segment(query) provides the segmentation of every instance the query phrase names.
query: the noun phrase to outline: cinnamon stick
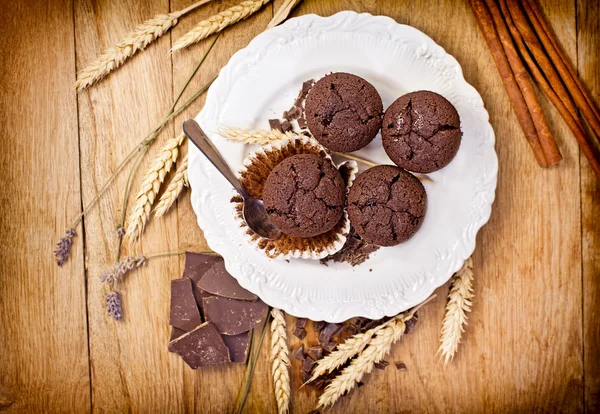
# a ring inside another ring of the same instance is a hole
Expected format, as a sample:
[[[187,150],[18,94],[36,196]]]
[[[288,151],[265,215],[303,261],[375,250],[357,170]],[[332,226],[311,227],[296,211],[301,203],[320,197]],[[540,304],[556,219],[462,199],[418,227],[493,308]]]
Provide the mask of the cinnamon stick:
[[[544,167],[549,166],[545,156],[530,113],[528,109],[522,93],[516,81],[500,40],[489,11],[483,0],[469,0],[477,21],[499,71],[501,78],[514,109],[518,120],[532,149],[537,162],[540,166]]]
[[[561,99],[541,72],[530,53],[519,31],[516,27],[508,8],[507,0],[499,0],[500,6],[510,32],[516,45],[518,50],[529,69],[534,79],[538,84],[542,90],[557,109],[574,135],[582,151],[588,160],[592,169],[598,178],[600,178],[600,155],[592,143],[590,138],[581,124],[570,112],[565,104],[563,99]]]
[[[513,22],[531,53],[557,94],[565,100],[565,105],[574,118],[578,119],[577,109],[557,72],[552,63],[546,55],[544,50],[537,38],[520,6],[520,2],[516,0],[508,0],[508,10]]]
[[[540,143],[548,165],[550,166],[554,165],[560,161],[562,157],[551,132],[534,89],[529,75],[514,45],[510,34],[502,17],[499,7],[494,0],[485,0],[491,13],[495,26],[509,63],[518,85],[521,90],[539,138]]]
[[[582,84],[571,65],[568,62],[566,56],[560,47],[548,24],[545,20],[541,11],[533,0],[523,1],[523,5],[535,32],[540,40],[552,62],[554,63],[567,88],[581,112],[581,113],[590,126],[597,138],[600,137],[600,112]]]

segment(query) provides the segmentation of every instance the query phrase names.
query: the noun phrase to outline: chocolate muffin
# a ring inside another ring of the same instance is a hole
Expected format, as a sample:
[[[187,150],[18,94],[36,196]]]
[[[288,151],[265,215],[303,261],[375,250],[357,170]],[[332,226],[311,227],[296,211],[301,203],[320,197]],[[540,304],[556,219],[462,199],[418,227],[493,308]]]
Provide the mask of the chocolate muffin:
[[[386,110],[383,121],[382,134],[382,143],[387,154],[395,164],[410,171],[422,173],[429,173],[440,169],[449,164],[456,154],[460,146],[462,135],[459,116],[453,105],[441,95],[430,91],[417,91],[401,96]]]
[[[346,189],[341,175],[329,160],[314,154],[300,154],[286,158],[273,169],[266,180],[263,191],[263,201],[270,220],[285,234],[295,237],[305,238],[317,236],[330,230],[338,223],[342,216],[345,202]]]
[[[383,110],[382,100],[375,88],[367,81],[357,76],[346,73],[332,73],[320,79],[309,91],[305,105],[307,125],[311,133],[319,142],[330,150],[345,153],[355,151],[369,144],[377,134],[381,126]]]
[[[384,165],[371,168],[360,174],[350,189],[348,200],[348,212],[351,223],[357,232],[366,242],[381,246],[392,246],[408,240],[419,228],[426,212],[427,196],[424,188],[420,181],[411,174],[400,168],[388,165]]]

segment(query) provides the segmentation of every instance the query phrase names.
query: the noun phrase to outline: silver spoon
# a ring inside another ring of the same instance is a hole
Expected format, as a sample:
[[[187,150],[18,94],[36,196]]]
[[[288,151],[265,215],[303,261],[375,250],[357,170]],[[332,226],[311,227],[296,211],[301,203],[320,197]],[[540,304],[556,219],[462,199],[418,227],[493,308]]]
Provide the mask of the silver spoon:
[[[183,124],[183,132],[231,184],[244,200],[243,209],[243,217],[250,229],[260,236],[270,240],[274,240],[280,237],[281,231],[270,222],[262,200],[256,199],[250,196],[243,187],[240,182],[223,159],[219,152],[198,124],[192,119],[188,119]]]

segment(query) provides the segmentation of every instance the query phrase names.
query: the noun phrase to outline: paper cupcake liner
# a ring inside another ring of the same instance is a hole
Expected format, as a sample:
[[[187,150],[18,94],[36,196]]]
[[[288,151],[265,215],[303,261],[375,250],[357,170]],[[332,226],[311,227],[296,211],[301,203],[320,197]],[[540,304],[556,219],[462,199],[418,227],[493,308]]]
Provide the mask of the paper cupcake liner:
[[[235,211],[235,219],[246,239],[251,245],[271,258],[281,260],[292,258],[312,259],[316,260],[321,259],[338,251],[343,247],[350,229],[350,223],[345,208],[342,218],[332,229],[325,233],[311,238],[301,238],[283,235],[278,240],[268,240],[259,236],[249,229],[243,217],[242,211],[243,207],[242,198],[235,192],[231,200],[234,205]],[[327,159],[333,164],[333,160],[323,147],[314,138],[304,137],[283,140],[267,145],[250,154],[244,161],[243,165],[238,173],[238,177],[246,190],[252,197],[261,199],[264,183],[275,166],[288,157],[299,154],[315,154]],[[345,182],[347,192],[359,170],[355,161],[347,161],[337,167]]]

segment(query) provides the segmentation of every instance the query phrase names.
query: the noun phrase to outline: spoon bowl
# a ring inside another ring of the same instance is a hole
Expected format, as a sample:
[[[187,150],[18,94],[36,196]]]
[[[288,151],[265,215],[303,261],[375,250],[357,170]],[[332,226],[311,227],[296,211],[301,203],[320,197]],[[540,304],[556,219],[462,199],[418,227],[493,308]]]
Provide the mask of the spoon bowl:
[[[219,152],[212,142],[197,123],[192,119],[188,119],[183,124],[183,132],[190,140],[207,158],[217,169],[232,185],[244,200],[243,207],[243,217],[250,229],[258,235],[266,239],[275,240],[281,236],[281,232],[269,219],[262,200],[251,197],[246,191],[240,182],[223,159]]]

